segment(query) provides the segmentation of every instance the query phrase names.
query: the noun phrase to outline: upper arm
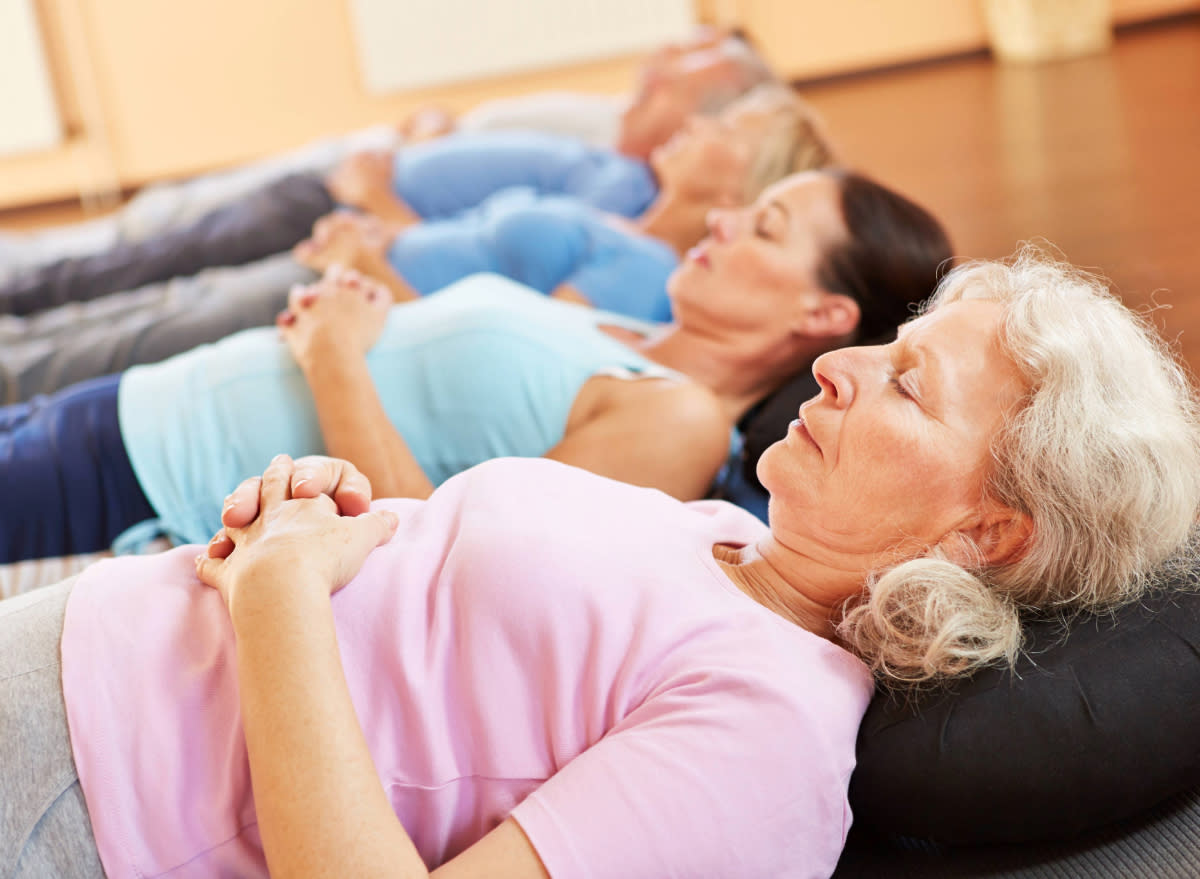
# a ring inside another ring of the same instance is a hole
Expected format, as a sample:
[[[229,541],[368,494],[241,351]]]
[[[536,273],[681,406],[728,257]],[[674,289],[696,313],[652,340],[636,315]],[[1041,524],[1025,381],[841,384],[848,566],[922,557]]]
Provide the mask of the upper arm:
[[[564,282],[563,286],[573,290],[596,308],[648,321],[665,322],[671,320],[671,306],[666,292],[667,280],[679,260],[657,240],[634,234],[627,234],[619,237],[612,236],[606,245],[589,254]]]
[[[400,151],[396,180],[397,194],[425,219],[446,218],[473,207],[500,190],[516,187],[531,187],[540,192],[558,191],[562,185],[552,185],[569,170],[574,151],[570,142],[527,131],[482,135],[462,134],[414,145]]]
[[[583,468],[603,476],[661,490],[684,501],[704,497],[728,453],[730,427],[714,394],[698,384],[669,381],[611,379],[610,397],[588,417],[570,425],[562,441],[546,453],[546,457]]]
[[[529,839],[514,819],[508,818],[477,842],[442,866],[432,871],[431,876],[437,879],[524,879],[549,879],[549,874]]]

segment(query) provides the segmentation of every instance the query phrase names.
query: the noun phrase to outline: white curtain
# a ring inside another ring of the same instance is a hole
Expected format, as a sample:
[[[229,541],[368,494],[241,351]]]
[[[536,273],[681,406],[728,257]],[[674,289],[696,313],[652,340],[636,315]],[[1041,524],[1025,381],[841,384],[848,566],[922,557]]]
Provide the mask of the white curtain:
[[[62,139],[62,129],[45,63],[45,56],[31,0],[0,0],[0,155],[40,150],[57,145]]]
[[[687,34],[695,20],[692,0],[351,0],[350,6],[366,88],[377,93],[414,88],[594,60],[641,52]]]

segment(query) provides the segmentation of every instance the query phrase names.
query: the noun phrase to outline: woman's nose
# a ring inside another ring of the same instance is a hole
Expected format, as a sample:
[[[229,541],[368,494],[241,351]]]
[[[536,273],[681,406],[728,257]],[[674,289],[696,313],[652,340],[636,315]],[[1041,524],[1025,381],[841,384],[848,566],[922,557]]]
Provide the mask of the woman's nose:
[[[739,210],[727,208],[712,208],[706,215],[706,226],[711,236],[718,241],[728,241],[736,235]]]
[[[848,407],[853,400],[855,389],[855,370],[857,363],[856,352],[862,349],[842,348],[822,354],[813,362],[812,371],[825,398],[840,408]]]

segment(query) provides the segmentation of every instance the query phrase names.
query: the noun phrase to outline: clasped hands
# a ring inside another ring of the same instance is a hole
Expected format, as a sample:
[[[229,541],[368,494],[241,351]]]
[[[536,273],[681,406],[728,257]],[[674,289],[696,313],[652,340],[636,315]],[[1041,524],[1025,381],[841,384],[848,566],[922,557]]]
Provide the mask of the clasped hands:
[[[390,291],[381,283],[352,270],[335,265],[326,271],[321,280],[309,285],[296,285],[289,293],[288,308],[277,316],[276,323],[286,343],[302,369],[306,371],[324,358],[351,355],[365,355],[380,337],[393,301]]]
[[[315,271],[325,271],[336,264],[370,273],[386,260],[387,249],[396,233],[395,229],[378,217],[344,210],[335,210],[315,222],[312,235],[294,246],[292,252],[294,259]]]
[[[308,456],[295,461],[281,454],[272,461],[262,476],[244,480],[226,499],[221,518],[222,526],[204,552],[196,557],[196,572],[202,583],[218,590],[231,610],[243,590],[280,588],[285,595],[288,589],[311,588],[334,593],[356,575],[370,551],[390,539],[397,527],[397,517],[391,511],[370,511],[371,488],[367,479],[349,462],[322,456]]]

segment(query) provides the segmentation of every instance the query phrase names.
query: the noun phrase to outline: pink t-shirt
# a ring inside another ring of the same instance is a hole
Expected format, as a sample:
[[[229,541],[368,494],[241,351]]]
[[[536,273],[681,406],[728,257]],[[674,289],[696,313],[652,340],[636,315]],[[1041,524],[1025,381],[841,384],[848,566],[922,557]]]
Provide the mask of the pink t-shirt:
[[[763,525],[741,509],[719,502],[679,503],[658,492],[638,489],[545,460],[500,459],[452,477],[427,501],[383,501],[402,518],[396,537],[370,555],[358,576],[332,599],[343,663],[356,711],[393,808],[431,868],[469,846],[511,813],[555,877],[813,877],[831,874],[850,824],[847,791],[858,725],[873,689],[866,667],[847,652],[775,615],[733,586],[712,558],[713,543],[746,544],[763,536]],[[151,557],[114,559],[83,573],[68,603],[63,638],[63,681],[74,753],[104,867],[110,877],[265,876],[236,691],[233,635],[221,598],[193,577],[194,546]]]

